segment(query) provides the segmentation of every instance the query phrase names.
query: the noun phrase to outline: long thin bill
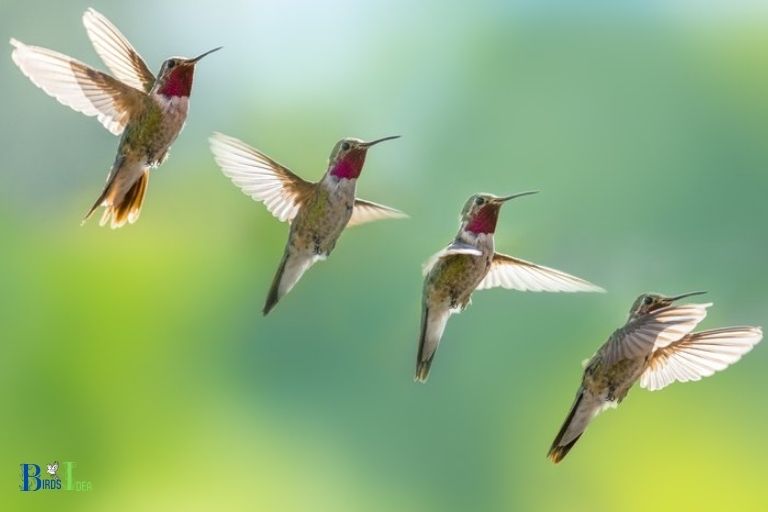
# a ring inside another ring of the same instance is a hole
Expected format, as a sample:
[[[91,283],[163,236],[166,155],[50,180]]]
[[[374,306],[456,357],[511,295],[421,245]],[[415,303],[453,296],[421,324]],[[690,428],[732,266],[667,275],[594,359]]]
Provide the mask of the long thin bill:
[[[219,50],[223,48],[222,46],[215,48],[208,51],[190,60],[191,63],[196,63],[200,60],[206,56]]]
[[[504,197],[498,198],[497,201],[501,202],[505,202],[510,200],[516,198],[528,195],[539,193],[539,191],[529,191],[525,192],[519,193]]]
[[[671,301],[675,301],[684,298],[699,295],[705,294],[708,292],[706,291],[694,291],[696,292],[691,292],[672,297],[667,300]]]
[[[395,136],[390,136],[382,138],[372,141],[363,143],[362,146],[366,147],[370,147],[382,142],[396,139],[401,137],[397,135]]]

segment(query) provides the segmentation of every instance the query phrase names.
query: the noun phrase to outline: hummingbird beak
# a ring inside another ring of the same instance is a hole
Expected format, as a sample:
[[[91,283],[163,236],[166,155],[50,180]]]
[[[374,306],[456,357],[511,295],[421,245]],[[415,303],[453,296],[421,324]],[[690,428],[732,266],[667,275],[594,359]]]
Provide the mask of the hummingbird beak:
[[[540,191],[529,191],[525,192],[519,193],[504,197],[498,198],[495,199],[495,202],[499,203],[503,203],[515,198],[538,193]]]
[[[373,141],[360,143],[362,144],[359,145],[365,148],[369,148],[377,144],[385,141],[392,140],[396,139],[401,137],[398,135],[396,136],[391,136],[378,139]]]
[[[224,47],[217,47],[202,54],[188,61],[191,64],[195,64],[199,61],[204,57],[219,50],[223,48]]]
[[[673,297],[665,299],[670,302],[673,302],[680,299],[692,296],[700,295],[708,293],[705,291],[696,291],[694,292],[690,292]]]

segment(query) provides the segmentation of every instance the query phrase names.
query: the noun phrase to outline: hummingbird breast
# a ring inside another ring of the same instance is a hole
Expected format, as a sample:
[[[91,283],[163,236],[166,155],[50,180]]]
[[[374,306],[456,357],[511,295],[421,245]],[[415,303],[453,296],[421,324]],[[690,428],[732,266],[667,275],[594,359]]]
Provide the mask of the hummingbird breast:
[[[489,254],[480,256],[464,254],[454,254],[443,257],[433,267],[425,280],[424,291],[424,299],[430,307],[446,307],[453,312],[458,312],[464,309],[469,303],[472,294],[487,273],[493,256],[493,249]]]
[[[289,242],[294,249],[324,257],[330,254],[334,248],[337,241],[351,217],[355,199],[355,180],[327,177],[315,186],[315,192],[300,209],[292,224]]]
[[[188,110],[188,98],[184,97],[167,98],[159,94],[147,95],[147,102],[139,115],[132,119],[126,128],[122,143],[124,149],[143,158],[147,166],[155,167],[161,164],[167,155],[169,148],[183,128]]]
[[[587,366],[583,380],[583,387],[588,390],[595,396],[611,402],[620,402],[627,394],[632,386],[639,378],[645,367],[646,359],[641,357],[635,358],[624,358],[609,363],[599,352]]]

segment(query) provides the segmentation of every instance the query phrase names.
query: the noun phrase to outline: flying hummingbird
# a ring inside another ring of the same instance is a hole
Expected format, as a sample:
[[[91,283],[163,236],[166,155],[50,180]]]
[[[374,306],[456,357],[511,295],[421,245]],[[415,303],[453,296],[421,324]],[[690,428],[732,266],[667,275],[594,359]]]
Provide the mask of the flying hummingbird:
[[[407,217],[404,213],[386,206],[356,198],[355,190],[368,150],[377,144],[400,136],[387,137],[368,142],[353,138],[346,138],[338,141],[331,152],[326,173],[316,184],[305,180],[264,154],[237,139],[217,133],[210,138],[211,149],[216,161],[226,176],[245,193],[257,201],[263,202],[269,211],[279,220],[291,222],[289,236],[282,260],[276,273],[263,310],[265,315],[291,290],[301,277],[314,263],[327,257],[332,251],[343,230],[347,227],[382,219]]]
[[[176,57],[167,59],[162,66],[158,77],[154,76],[142,58],[116,27],[105,17],[93,9],[87,9],[82,18],[88,35],[98,54],[115,77],[96,70],[72,58],[51,50],[24,44],[11,38],[13,61],[32,82],[61,103],[88,116],[95,116],[104,127],[115,135],[122,135],[115,160],[103,191],[85,216],[84,221],[100,206],[106,207],[99,225],[103,225],[111,220],[111,228],[117,228],[138,219],[148,182],[150,168],[159,166],[167,156],[170,147],[183,127],[186,119],[195,66],[201,58],[221,48],[213,49],[192,59]]]
[[[676,305],[674,301],[706,292],[693,292],[673,297],[650,293],[641,295],[632,305],[627,322],[613,333],[592,358],[586,362],[581,384],[570,412],[550,448],[548,455],[556,464],[564,458],[581,436],[592,419],[603,410],[616,406],[623,400],[634,383],[639,380],[641,387],[653,391],[661,389],[676,381],[682,382],[695,381],[724,369],[737,361],[762,339],[761,327],[733,327],[697,332],[691,332],[705,317],[712,303]]]
[[[432,256],[424,266],[425,280],[423,290],[421,332],[417,361],[415,380],[423,383],[427,380],[431,365],[450,315],[461,312],[469,305],[472,293],[476,290],[499,287],[524,291],[573,292],[604,292],[602,288],[569,274],[496,252],[494,246],[494,234],[500,209],[506,201],[537,192],[525,192],[505,197],[499,197],[488,194],[475,194],[468,199],[462,211],[460,228],[453,242],[446,248]]]

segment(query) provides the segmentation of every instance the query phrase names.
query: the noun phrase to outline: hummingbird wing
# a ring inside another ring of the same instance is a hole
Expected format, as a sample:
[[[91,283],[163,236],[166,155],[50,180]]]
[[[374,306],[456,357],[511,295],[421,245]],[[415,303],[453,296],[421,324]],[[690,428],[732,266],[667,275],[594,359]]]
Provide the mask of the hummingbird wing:
[[[706,309],[712,305],[711,303],[698,304],[671,305],[630,321],[623,327],[615,331],[607,343],[599,350],[599,354],[607,364],[612,364],[622,359],[631,359],[643,357],[649,354],[655,349],[663,348],[679,340],[688,334],[705,318],[707,313]]]
[[[697,381],[724,369],[736,362],[762,340],[762,330],[758,327],[731,327],[689,334],[681,339],[664,347],[654,351],[646,369],[640,378],[640,386],[651,391],[659,390],[676,381],[682,382]]]
[[[155,78],[143,59],[120,31],[104,16],[92,8],[88,8],[83,16],[83,22],[88,35],[97,53],[112,72],[119,80],[136,89],[149,92],[155,82]]]
[[[390,219],[407,218],[408,215],[396,209],[372,202],[359,199],[355,199],[352,215],[347,226],[353,226],[379,220]]]
[[[478,286],[477,290],[500,287],[522,291],[573,292],[605,292],[602,288],[582,279],[557,270],[499,253],[495,253],[493,259],[491,267],[485,277]]]
[[[302,179],[287,168],[262,153],[239,140],[216,132],[209,140],[211,150],[217,163],[225,176],[229,177],[234,184],[256,201],[263,202],[269,211],[281,221],[291,221],[297,214],[301,206],[313,192],[315,184]]]
[[[103,126],[116,135],[120,135],[132,114],[142,108],[146,94],[67,56],[51,50],[24,44],[12,38],[11,43],[15,48],[12,53],[12,59],[26,76],[36,85],[63,104],[88,116],[95,116]]]
[[[447,256],[461,254],[477,256],[482,256],[482,252],[474,246],[457,239],[456,238],[449,246],[434,254],[422,265],[422,272],[425,277],[439,260]]]

